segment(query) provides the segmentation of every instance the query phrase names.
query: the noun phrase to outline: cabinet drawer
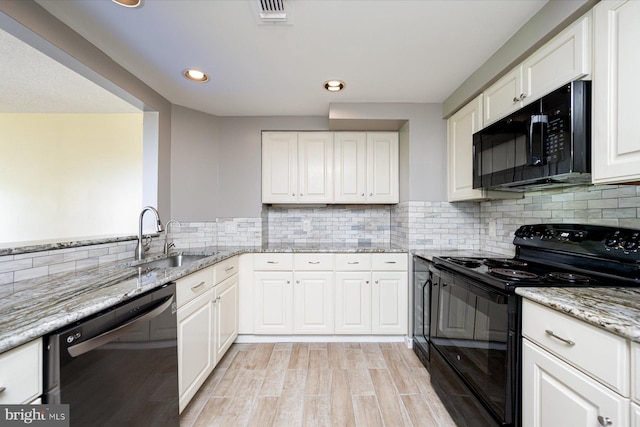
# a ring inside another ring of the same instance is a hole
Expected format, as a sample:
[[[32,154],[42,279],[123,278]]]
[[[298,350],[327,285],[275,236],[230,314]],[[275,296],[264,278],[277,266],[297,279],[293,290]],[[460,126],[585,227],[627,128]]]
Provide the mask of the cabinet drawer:
[[[335,267],[336,271],[364,271],[371,270],[371,254],[335,254]]]
[[[372,270],[377,271],[406,271],[408,268],[408,255],[403,253],[399,254],[394,254],[384,253],[382,254],[372,254]]]
[[[0,404],[24,404],[29,403],[42,394],[42,380],[43,374],[42,369],[43,365],[42,354],[42,339],[37,339],[0,355],[0,385],[4,390],[0,395]]]
[[[636,342],[632,342],[631,345],[631,399],[640,405],[640,344]]]
[[[254,270],[293,270],[293,254],[287,253],[271,253],[267,254],[254,254]]]
[[[302,270],[323,271],[334,270],[334,254],[329,254],[304,253],[300,254],[294,254],[294,270]]]
[[[220,262],[214,265],[214,280],[215,284],[220,283],[238,272],[238,256],[235,256]]]
[[[214,284],[213,267],[209,267],[196,272],[195,272],[176,281],[176,298],[178,307],[180,307],[194,298],[212,288]]]
[[[623,338],[569,316],[527,300],[523,300],[523,316],[522,331],[523,335],[610,387],[624,396],[629,396],[629,349],[627,341]]]

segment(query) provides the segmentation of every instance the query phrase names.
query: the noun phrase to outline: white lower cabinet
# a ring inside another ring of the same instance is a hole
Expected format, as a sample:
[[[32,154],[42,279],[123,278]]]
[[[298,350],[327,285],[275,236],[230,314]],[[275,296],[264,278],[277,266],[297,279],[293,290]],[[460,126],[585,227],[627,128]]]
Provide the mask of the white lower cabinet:
[[[334,330],[333,283],[333,272],[319,271],[311,272],[294,272],[293,302],[293,334],[332,334]]]
[[[640,427],[640,405],[636,404],[637,403],[632,403],[631,406],[631,426],[634,427]]]
[[[522,377],[522,423],[524,427],[564,426],[568,427],[625,426],[638,426],[638,408],[630,399],[637,374],[633,374],[633,361],[629,363],[629,342],[624,338],[575,318],[524,299],[522,331],[523,336]]]
[[[42,339],[39,338],[1,354],[0,355],[0,388],[3,390],[0,393],[0,404],[4,405],[11,404],[27,404],[38,398],[42,394],[43,384],[43,348]]]
[[[238,270],[238,257],[232,257],[215,265],[195,272],[176,281],[176,287],[178,307],[177,313],[179,406],[181,413],[213,370],[238,335],[238,305],[239,301]]]
[[[541,348],[525,339],[523,346],[523,426],[530,427],[562,426],[567,427],[595,427],[600,425],[623,426],[629,425],[629,401]]]
[[[293,272],[269,271],[254,272],[254,334],[289,334],[293,333],[293,314],[292,310],[293,298]]]
[[[372,325],[371,330],[372,334],[392,335],[399,334],[406,334],[408,330],[408,280],[406,272],[395,271],[391,272],[372,272]]]
[[[211,289],[180,308],[177,313],[178,333],[178,357],[179,365],[178,369],[179,387],[179,404],[181,413],[214,368],[214,333],[213,329],[214,321],[214,290]]]
[[[371,272],[349,271],[351,272],[336,272],[335,277],[335,334],[358,334],[365,335],[371,333]]]
[[[408,333],[408,258],[406,254],[335,254],[304,254],[255,254],[254,259],[253,304],[253,334],[271,334],[276,335],[299,334],[315,335],[338,334],[367,335],[371,334],[392,335],[404,335]]]
[[[239,295],[238,276],[237,274],[220,283],[215,288],[215,312],[214,333],[215,355],[215,363],[216,365],[234,341],[238,334],[238,311]]]

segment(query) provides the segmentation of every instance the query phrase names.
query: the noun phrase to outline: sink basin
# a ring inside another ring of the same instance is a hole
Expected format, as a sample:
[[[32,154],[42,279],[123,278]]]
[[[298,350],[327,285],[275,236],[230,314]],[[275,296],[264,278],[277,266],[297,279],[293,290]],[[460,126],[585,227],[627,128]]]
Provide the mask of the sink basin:
[[[194,262],[211,255],[197,255],[177,254],[168,257],[146,262],[137,265],[138,267],[153,268],[166,268],[181,267],[186,266]]]

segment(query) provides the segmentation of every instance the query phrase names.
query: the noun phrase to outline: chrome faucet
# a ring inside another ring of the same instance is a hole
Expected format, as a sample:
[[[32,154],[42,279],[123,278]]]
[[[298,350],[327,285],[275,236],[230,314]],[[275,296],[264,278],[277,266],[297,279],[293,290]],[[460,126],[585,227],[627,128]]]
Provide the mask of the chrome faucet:
[[[157,223],[156,228],[158,232],[163,232],[163,227],[158,212],[155,208],[150,206],[145,206],[142,210],[139,217],[139,223],[138,240],[135,252],[135,260],[140,260],[144,259],[145,251],[149,249],[150,243],[145,245],[143,242],[142,232],[143,234],[143,218],[145,213],[150,210],[155,214]]]
[[[168,240],[170,224],[174,223],[178,225],[178,226],[182,226],[180,222],[176,220],[169,220],[165,225],[165,241],[164,246],[163,253],[167,255],[169,254],[169,250],[171,247],[175,247],[175,245],[173,242],[169,243]]]

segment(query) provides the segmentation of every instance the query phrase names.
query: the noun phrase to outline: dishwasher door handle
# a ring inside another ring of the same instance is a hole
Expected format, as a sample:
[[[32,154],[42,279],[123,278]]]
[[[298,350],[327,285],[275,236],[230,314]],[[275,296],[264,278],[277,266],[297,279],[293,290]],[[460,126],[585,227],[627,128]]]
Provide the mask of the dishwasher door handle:
[[[150,320],[158,316],[168,308],[170,307],[173,301],[173,295],[172,295],[158,305],[144,313],[117,327],[88,340],[70,347],[67,350],[72,357],[77,357],[118,338],[136,327],[138,323]]]

